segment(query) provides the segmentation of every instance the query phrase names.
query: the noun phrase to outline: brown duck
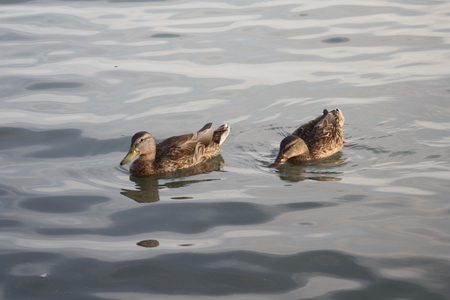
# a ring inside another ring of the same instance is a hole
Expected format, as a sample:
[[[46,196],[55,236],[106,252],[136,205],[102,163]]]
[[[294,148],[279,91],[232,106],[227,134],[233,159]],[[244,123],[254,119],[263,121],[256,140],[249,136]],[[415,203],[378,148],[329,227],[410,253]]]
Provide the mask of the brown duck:
[[[156,143],[152,135],[145,131],[138,132],[132,137],[131,144],[129,151],[125,158],[121,161],[120,166],[131,162],[136,156],[140,156],[130,165],[130,173],[135,176],[144,176],[169,172],[190,167],[203,162],[219,154],[222,144],[227,137],[230,131],[230,126],[227,124],[220,125],[216,130],[211,129],[212,123],[208,123],[197,132],[171,137],[158,143]]]
[[[342,147],[344,142],[343,133],[344,116],[338,108],[330,112],[324,108],[323,114],[301,126],[290,135],[283,139],[280,144],[280,149],[276,159],[269,167],[277,167],[287,161],[294,163],[299,163],[312,160],[320,159],[331,155],[339,151]]]

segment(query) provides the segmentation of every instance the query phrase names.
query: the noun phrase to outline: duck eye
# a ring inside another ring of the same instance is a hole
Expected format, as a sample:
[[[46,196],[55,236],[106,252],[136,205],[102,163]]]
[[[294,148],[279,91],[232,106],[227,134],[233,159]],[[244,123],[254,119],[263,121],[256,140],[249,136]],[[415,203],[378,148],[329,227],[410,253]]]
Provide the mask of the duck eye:
[[[142,138],[141,137],[140,142],[143,142],[144,140],[144,138]]]

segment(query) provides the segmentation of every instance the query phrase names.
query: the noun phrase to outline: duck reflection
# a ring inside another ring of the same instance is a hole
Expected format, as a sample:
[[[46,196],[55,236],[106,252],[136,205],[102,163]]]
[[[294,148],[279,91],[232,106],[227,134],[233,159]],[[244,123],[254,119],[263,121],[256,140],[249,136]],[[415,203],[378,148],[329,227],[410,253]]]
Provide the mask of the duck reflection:
[[[344,172],[321,171],[307,172],[304,167],[330,167],[338,165],[344,163],[346,159],[342,157],[342,152],[338,152],[331,156],[324,159],[319,160],[300,164],[296,164],[286,163],[278,167],[276,171],[278,174],[281,180],[292,182],[297,182],[305,180],[328,181],[339,181],[343,179],[339,177]]]
[[[178,170],[173,172],[145,177],[138,177],[131,175],[129,180],[135,182],[137,190],[122,189],[121,194],[137,202],[143,203],[160,201],[159,194],[159,189],[166,188],[179,188],[196,183],[219,180],[219,179],[185,180],[178,180],[167,182],[163,184],[159,184],[159,180],[181,178],[187,177],[200,174],[223,170],[224,161],[221,155],[218,155],[201,164],[189,168]],[[192,197],[175,197],[172,199],[192,199]]]

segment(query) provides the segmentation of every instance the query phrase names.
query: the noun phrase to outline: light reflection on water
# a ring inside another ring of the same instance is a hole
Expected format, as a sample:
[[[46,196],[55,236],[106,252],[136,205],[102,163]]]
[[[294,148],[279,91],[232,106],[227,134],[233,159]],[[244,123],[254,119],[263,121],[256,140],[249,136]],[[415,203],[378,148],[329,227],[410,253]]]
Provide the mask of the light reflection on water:
[[[448,120],[449,74],[448,39],[450,6],[445,2],[309,2],[283,1],[247,2],[175,2],[153,1],[122,2],[113,0],[88,2],[66,1],[19,1],[2,6],[0,37],[2,41],[0,93],[0,202],[1,299],[139,299],[158,296],[185,299],[218,296],[251,299],[293,298],[298,299],[448,299],[450,266],[448,182],[450,178]],[[201,166],[158,177],[134,178],[118,164],[127,150],[132,134],[145,129],[159,139],[192,131],[210,121],[231,123],[232,129],[221,155]],[[349,145],[325,160],[270,169],[282,137],[326,109],[341,108],[346,118],[345,137]]]

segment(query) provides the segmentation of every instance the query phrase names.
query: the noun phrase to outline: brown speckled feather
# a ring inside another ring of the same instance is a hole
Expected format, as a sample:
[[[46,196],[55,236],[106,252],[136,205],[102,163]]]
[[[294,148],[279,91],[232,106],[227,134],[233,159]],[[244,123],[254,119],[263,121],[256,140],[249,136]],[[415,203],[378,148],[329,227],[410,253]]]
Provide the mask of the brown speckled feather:
[[[329,112],[325,109],[322,115],[303,125],[293,133],[303,139],[308,147],[309,151],[309,155],[307,160],[312,160],[326,157],[335,153],[341,149],[344,141],[343,134],[343,130],[342,126],[344,122],[344,118],[341,112],[337,109]],[[291,160],[296,161],[295,157],[290,159]]]
[[[141,155],[132,164],[129,171],[136,176],[142,176],[170,172],[181,169],[190,167],[203,162],[217,155],[221,149],[221,144],[226,138],[230,130],[229,125],[224,124],[215,130],[211,129],[211,123],[208,123],[197,132],[171,137],[155,145],[153,138],[148,132],[140,132],[133,137],[131,148],[129,153],[136,153],[127,155],[121,164],[128,163],[134,156]]]
[[[324,158],[335,153],[341,149],[344,141],[343,136],[343,131],[342,127],[344,123],[344,118],[339,108],[329,112],[325,109],[321,115],[301,126],[290,135],[284,138],[280,144],[280,149],[274,162],[268,166],[273,167],[277,167],[287,161],[295,163],[299,163],[312,160]]]
[[[308,139],[315,126],[328,114],[328,110],[324,109],[323,114],[319,116],[305,124],[304,124],[297,129],[291,134],[297,136],[304,140]]]

